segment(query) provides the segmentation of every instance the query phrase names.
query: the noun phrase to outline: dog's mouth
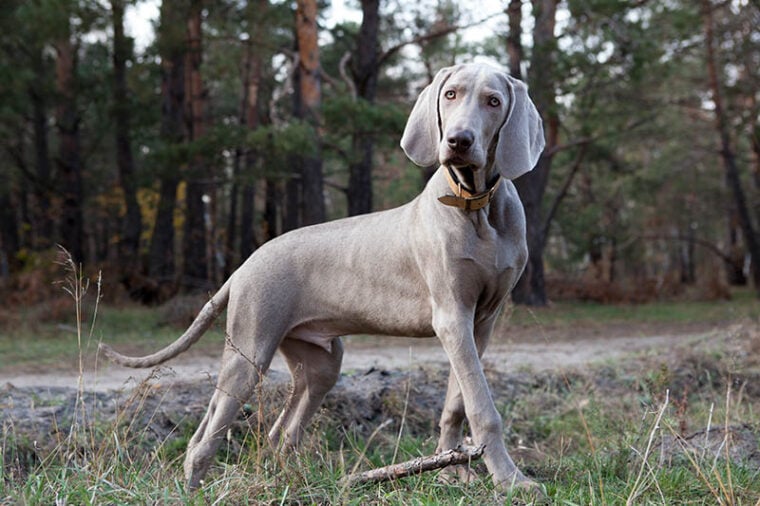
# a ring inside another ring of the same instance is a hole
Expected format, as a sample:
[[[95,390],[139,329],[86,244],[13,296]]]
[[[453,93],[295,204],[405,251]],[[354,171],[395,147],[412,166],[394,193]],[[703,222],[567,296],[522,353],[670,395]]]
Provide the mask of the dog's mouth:
[[[464,159],[457,156],[452,156],[444,161],[442,165],[455,169],[466,171],[472,171],[474,172],[480,169],[479,165],[474,164],[469,161]]]

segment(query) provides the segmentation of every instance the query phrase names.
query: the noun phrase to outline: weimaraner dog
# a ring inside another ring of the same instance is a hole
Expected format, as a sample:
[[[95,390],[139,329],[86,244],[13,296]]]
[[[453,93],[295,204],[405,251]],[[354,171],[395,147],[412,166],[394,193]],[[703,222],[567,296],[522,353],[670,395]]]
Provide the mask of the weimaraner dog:
[[[418,198],[398,208],[307,227],[283,235],[267,243],[252,254],[207,303],[187,331],[174,343],[154,354],[139,358],[123,356],[103,345],[103,351],[114,361],[128,367],[152,367],[179,355],[200,338],[224,307],[228,306],[227,339],[216,389],[202,422],[189,443],[183,469],[190,489],[198,487],[241,404],[249,401],[278,348],[284,356],[293,378],[292,394],[268,435],[276,445],[297,446],[305,427],[339,377],[343,351],[340,336],[360,333],[391,336],[438,337],[451,363],[448,388],[440,424],[439,452],[459,445],[466,415],[475,443],[485,445],[484,460],[495,483],[503,489],[532,484],[513,463],[503,442],[502,421],[493,402],[480,359],[504,302],[524,268],[527,256],[524,212],[511,180],[532,169],[544,147],[542,122],[523,84],[495,68],[484,64],[464,64],[442,69],[416,100],[400,144],[409,158],[419,166],[441,165]]]

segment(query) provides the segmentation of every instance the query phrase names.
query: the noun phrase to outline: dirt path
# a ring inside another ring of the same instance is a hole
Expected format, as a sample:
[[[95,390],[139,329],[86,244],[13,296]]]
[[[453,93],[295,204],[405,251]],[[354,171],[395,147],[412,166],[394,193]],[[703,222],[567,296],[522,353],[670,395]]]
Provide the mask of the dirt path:
[[[484,361],[490,367],[505,372],[525,370],[541,371],[562,368],[577,368],[589,363],[609,360],[636,353],[663,353],[676,347],[710,340],[713,332],[692,330],[688,332],[675,332],[630,336],[618,332],[582,333],[580,338],[550,340],[546,337],[540,342],[528,342],[524,340],[508,343],[495,342],[489,346]],[[436,340],[387,338],[383,339],[347,339],[342,369],[344,373],[371,369],[402,369],[424,364],[440,364],[444,368],[447,362],[444,352]],[[133,387],[153,373],[163,382],[204,380],[217,374],[220,358],[219,354],[204,356],[197,354],[186,354],[178,357],[157,371],[128,369],[105,363],[102,359],[97,368],[87,363],[82,381],[85,389],[91,391],[105,391]],[[6,373],[0,370],[0,386],[10,384],[15,387],[79,387],[80,375],[76,369],[43,373]],[[273,374],[286,371],[286,366],[279,354],[272,363]]]

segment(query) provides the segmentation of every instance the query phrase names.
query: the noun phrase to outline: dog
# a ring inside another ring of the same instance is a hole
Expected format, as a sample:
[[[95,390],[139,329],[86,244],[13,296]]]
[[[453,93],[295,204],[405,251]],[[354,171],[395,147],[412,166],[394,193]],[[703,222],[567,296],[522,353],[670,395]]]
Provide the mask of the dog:
[[[523,270],[527,259],[526,228],[523,208],[511,180],[533,169],[544,147],[542,121],[523,83],[494,67],[473,62],[441,69],[419,96],[411,112],[401,140],[401,147],[415,165],[439,167],[417,198],[398,208],[297,229],[271,240],[254,252],[207,302],[187,331],[176,341],[159,352],[143,357],[126,357],[103,345],[101,350],[116,363],[129,367],[153,367],[178,355],[197,341],[226,306],[228,335],[217,385],[203,420],[188,445],[184,466],[188,487],[197,489],[241,404],[249,401],[278,348],[284,356],[292,376],[292,394],[268,435],[276,445],[297,447],[305,427],[340,374],[343,349],[340,337],[357,333],[393,336],[438,337],[450,362],[448,387],[440,423],[439,451],[457,447],[462,438],[462,423],[467,417],[475,444],[485,444],[484,460],[495,484],[504,489],[532,484],[509,457],[502,435],[502,421],[496,409],[480,362],[500,310]]]

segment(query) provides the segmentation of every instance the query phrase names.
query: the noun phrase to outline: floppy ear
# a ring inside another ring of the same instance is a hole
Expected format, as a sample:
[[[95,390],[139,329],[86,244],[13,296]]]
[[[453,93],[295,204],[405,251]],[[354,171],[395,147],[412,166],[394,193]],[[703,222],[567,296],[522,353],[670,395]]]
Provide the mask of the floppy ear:
[[[409,159],[419,166],[427,167],[438,163],[438,146],[441,134],[439,125],[438,106],[438,97],[442,85],[451,74],[455,67],[447,67],[440,70],[432,81],[420,94],[410,114],[400,143],[402,148]]]
[[[508,115],[499,133],[499,138],[495,156],[495,162],[502,176],[510,180],[515,179],[534,168],[545,146],[544,136],[541,117],[529,96],[526,84],[506,75],[510,103]]]

